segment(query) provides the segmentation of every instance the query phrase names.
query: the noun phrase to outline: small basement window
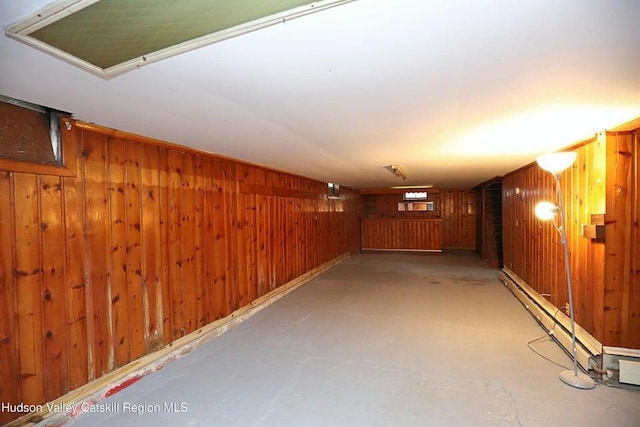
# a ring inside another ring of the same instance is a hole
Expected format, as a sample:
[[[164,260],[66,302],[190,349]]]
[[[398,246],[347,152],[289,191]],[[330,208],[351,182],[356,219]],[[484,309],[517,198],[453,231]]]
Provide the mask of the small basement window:
[[[405,192],[404,195],[403,199],[406,200],[410,201],[419,200],[427,200],[428,196],[428,192]]]
[[[339,190],[340,186],[337,184],[332,183],[328,183],[328,195],[329,199],[338,199],[339,197]]]
[[[75,175],[65,164],[65,145],[62,141],[60,125],[63,116],[68,126],[67,132],[71,127],[71,122],[68,114],[63,112],[0,95],[0,169],[9,171],[28,172],[66,176]],[[68,142],[66,149],[72,154],[72,142]]]

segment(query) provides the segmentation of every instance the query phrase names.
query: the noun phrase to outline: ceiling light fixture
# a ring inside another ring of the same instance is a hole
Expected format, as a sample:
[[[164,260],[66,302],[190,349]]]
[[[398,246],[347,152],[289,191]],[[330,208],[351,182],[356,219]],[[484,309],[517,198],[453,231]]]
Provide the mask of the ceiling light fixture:
[[[427,189],[432,188],[435,186],[432,184],[429,184],[425,185],[410,185],[392,186],[389,188],[394,189],[408,189],[406,190],[415,189]]]
[[[388,170],[396,176],[403,179],[404,180],[406,180],[408,176],[407,175],[405,171],[398,165],[397,164],[393,164],[385,167]]]
[[[571,273],[568,247],[565,215],[562,200],[562,191],[560,181],[560,177],[564,171],[573,164],[577,156],[577,152],[562,152],[538,157],[537,161],[539,166],[553,175],[556,182],[556,190],[558,201],[558,205],[548,202],[541,202],[536,205],[535,210],[536,216],[542,220],[552,220],[560,236],[564,251],[564,257],[568,295],[571,326],[573,361],[573,370],[566,370],[561,372],[559,378],[566,384],[576,388],[585,389],[591,389],[595,387],[594,381],[587,375],[578,371],[577,357],[574,312],[572,292]],[[561,223],[558,227],[555,217],[559,212]]]

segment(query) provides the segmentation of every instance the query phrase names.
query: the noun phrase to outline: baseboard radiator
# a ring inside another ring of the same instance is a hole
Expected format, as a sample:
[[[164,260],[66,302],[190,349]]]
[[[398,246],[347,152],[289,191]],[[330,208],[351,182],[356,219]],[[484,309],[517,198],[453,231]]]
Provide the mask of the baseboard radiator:
[[[603,374],[614,381],[624,384],[640,386],[640,350],[604,346],[603,350],[602,364],[603,366]]]
[[[556,340],[572,358],[573,356],[570,317],[545,299],[512,271],[505,267],[500,274],[500,279],[522,303],[525,307],[547,332],[551,331]],[[587,371],[598,366],[603,349],[602,344],[585,330],[576,323],[575,327],[576,337],[576,353],[578,364]]]
[[[616,347],[604,346],[595,338],[580,326],[576,324],[576,354],[579,365],[587,371],[593,370],[596,375],[600,375],[604,384],[640,390],[640,350]],[[570,317],[545,299],[516,274],[505,266],[500,274],[500,279],[522,303],[532,315],[547,332],[552,331],[556,341],[561,345],[568,354],[572,357]]]

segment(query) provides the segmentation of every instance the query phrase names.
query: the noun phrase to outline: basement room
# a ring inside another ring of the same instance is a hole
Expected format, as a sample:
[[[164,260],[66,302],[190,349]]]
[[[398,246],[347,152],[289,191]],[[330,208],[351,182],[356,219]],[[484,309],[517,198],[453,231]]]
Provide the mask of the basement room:
[[[640,0],[562,0],[0,0],[0,327],[0,426],[79,426],[640,426]]]

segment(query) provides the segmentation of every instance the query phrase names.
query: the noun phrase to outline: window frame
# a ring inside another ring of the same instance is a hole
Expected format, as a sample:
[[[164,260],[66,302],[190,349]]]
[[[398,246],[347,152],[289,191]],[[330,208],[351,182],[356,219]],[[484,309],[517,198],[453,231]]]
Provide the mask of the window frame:
[[[77,175],[76,158],[76,140],[71,133],[73,126],[70,115],[66,113],[42,107],[22,101],[14,100],[10,98],[2,96],[0,102],[5,102],[19,107],[33,110],[40,113],[48,115],[50,126],[51,128],[51,123],[57,123],[57,128],[49,129],[58,135],[59,151],[59,163],[55,164],[0,157],[0,171],[12,172],[29,173],[44,175],[63,176],[75,177]]]

